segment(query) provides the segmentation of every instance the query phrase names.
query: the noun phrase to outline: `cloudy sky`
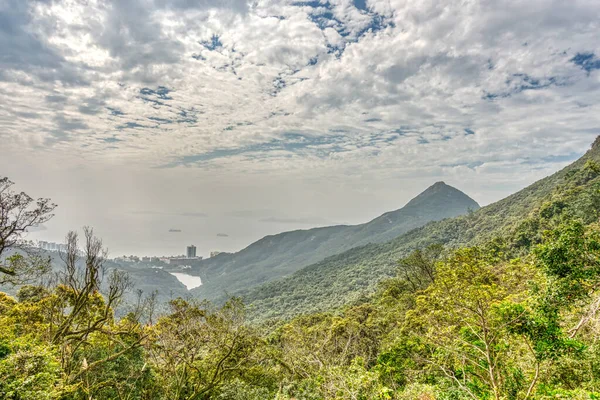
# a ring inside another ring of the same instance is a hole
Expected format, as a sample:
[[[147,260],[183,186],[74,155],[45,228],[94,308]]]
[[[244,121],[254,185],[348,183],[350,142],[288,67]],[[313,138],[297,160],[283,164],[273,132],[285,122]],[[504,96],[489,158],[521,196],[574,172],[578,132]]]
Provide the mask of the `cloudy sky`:
[[[0,173],[34,196],[51,197],[59,206],[55,218],[32,237],[59,241],[67,230],[91,224],[104,239],[112,254],[178,254],[191,242],[205,255],[212,250],[236,250],[269,233],[335,223],[358,223],[399,207],[438,179],[465,191],[481,204],[491,203],[557,170],[583,154],[600,131],[600,4],[597,0],[565,1],[537,0],[518,1],[324,0],[302,1],[274,0],[0,0]]]

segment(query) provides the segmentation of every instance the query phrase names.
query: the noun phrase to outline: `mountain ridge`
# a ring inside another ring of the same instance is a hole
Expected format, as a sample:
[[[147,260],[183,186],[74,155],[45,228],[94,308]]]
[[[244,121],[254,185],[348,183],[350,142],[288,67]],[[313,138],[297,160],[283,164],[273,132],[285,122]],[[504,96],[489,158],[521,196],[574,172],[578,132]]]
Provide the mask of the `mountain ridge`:
[[[212,300],[276,279],[294,272],[301,268],[357,246],[384,242],[433,220],[439,220],[464,214],[471,210],[479,209],[479,204],[463,192],[442,182],[436,182],[407,203],[404,207],[383,214],[366,223],[355,225],[338,225],[308,229],[302,229],[265,236],[236,253],[219,254],[215,257],[201,261],[191,272],[200,276],[204,284],[190,292],[195,296]]]
[[[524,237],[535,237],[539,232],[539,215],[577,203],[593,202],[597,194],[600,198],[600,137],[598,137],[590,149],[580,158],[568,166],[499,201],[486,206],[472,213],[440,221],[434,221],[405,233],[385,243],[367,245],[354,248],[303,268],[291,275],[246,291],[241,294],[245,302],[251,305],[252,316],[259,319],[285,318],[304,313],[331,310],[359,300],[363,295],[374,292],[378,282],[396,273],[397,261],[414,250],[435,243],[451,248],[483,244],[502,234],[513,235],[515,243],[519,242],[519,233]],[[585,219],[600,217],[582,214],[576,216]],[[584,205],[579,209],[595,209]]]

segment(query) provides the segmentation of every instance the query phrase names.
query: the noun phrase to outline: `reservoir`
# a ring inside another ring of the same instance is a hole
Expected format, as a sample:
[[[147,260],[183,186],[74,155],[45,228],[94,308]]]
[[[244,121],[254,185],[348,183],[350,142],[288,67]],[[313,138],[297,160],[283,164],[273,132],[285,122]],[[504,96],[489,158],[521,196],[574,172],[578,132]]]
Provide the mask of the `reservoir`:
[[[175,272],[170,272],[170,274],[176,277],[181,283],[185,285],[188,290],[198,287],[202,285],[201,278],[197,276],[194,276],[183,273]]]

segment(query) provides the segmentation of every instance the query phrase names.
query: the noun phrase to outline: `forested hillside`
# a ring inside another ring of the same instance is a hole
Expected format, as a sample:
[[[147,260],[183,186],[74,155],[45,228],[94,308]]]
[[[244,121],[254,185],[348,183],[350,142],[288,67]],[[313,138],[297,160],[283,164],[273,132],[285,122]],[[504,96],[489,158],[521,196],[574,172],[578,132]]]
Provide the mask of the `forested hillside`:
[[[406,254],[390,263],[394,271],[388,279],[373,275],[378,284],[370,282],[364,268],[356,276],[349,291],[363,295],[348,299],[337,285],[329,289],[349,304],[330,302],[331,309],[301,315],[286,321],[276,320],[248,323],[248,308],[238,299],[231,299],[221,307],[191,299],[171,299],[168,312],[157,314],[155,296],[142,296],[123,318],[116,318],[113,311],[133,288],[127,272],[106,268],[102,243],[88,228],[82,237],[70,231],[60,274],[48,274],[49,260],[24,252],[6,256],[8,249],[23,245],[21,238],[28,227],[51,218],[53,207],[46,199],[37,200],[12,192],[8,180],[0,180],[0,283],[22,285],[14,297],[0,292],[0,398],[10,400],[35,399],[103,399],[354,400],[541,400],[560,399],[591,400],[600,398],[600,223],[600,150],[596,147],[574,165],[501,202],[465,217],[434,223],[385,244],[362,247],[322,263],[346,272],[343,260],[351,267],[364,263],[376,269],[395,254]],[[307,279],[291,281],[306,286],[314,266],[298,275]],[[312,298],[330,300],[315,290]],[[359,291],[360,286],[373,288],[371,293]],[[338,273],[336,280],[348,279]],[[287,316],[280,307],[276,313]]]
[[[413,199],[401,209],[386,213],[365,224],[350,226],[344,225],[286,232],[265,237],[237,253],[231,254],[221,254],[213,258],[203,260],[195,272],[202,277],[203,285],[191,291],[194,296],[213,300],[228,295],[234,295],[238,292],[292,273],[301,268],[357,246],[384,242],[429,222],[456,216],[479,209],[479,205],[464,193],[442,182],[438,182]]]
[[[526,249],[540,240],[540,231],[544,225],[544,217],[566,208],[576,218],[583,218],[587,223],[597,219],[596,206],[599,199],[595,167],[600,160],[600,142],[596,141],[590,150],[583,157],[564,169],[500,201],[463,216],[432,223],[409,232],[384,244],[373,244],[353,249],[302,269],[291,276],[243,293],[243,298],[251,307],[253,315],[260,319],[275,317],[288,317],[302,313],[328,310],[358,301],[366,294],[372,293],[380,280],[394,275],[397,268],[397,260],[414,250],[436,243],[452,248],[479,244],[495,238],[510,239],[515,250]]]

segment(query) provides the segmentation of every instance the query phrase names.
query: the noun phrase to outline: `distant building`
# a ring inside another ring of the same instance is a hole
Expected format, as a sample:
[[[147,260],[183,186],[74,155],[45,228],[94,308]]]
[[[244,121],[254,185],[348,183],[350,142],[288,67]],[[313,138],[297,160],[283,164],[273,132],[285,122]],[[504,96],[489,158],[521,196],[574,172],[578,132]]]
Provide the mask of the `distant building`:
[[[192,245],[191,245],[187,247],[187,258],[195,258],[196,256],[196,246]]]
[[[124,256],[118,257],[115,258],[114,261],[120,263],[136,263],[140,262],[140,258],[138,256],[130,255],[129,256],[125,255]]]
[[[210,251],[210,256],[211,258],[216,256],[222,253],[219,251],[212,251],[211,253]]]
[[[65,244],[58,243],[45,241],[38,241],[37,243],[37,247],[48,251],[66,251],[66,247],[67,248]]]

